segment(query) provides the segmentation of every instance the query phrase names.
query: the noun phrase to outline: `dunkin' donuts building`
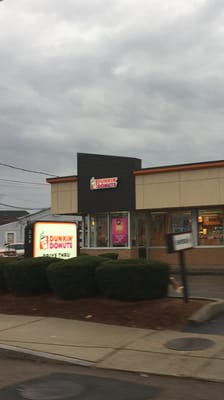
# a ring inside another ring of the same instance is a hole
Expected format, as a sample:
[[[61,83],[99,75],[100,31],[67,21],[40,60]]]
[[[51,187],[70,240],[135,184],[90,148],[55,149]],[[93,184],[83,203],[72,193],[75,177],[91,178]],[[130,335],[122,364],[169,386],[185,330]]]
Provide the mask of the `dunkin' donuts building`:
[[[46,179],[51,186],[51,214],[72,215],[82,215],[82,229],[80,233],[82,246],[81,252],[96,254],[111,252],[119,253],[120,258],[129,258],[143,257],[161,260],[165,260],[174,265],[179,263],[176,253],[168,254],[166,243],[166,233],[192,232],[194,247],[186,252],[186,261],[188,265],[224,266],[224,161],[217,161],[150,168],[141,168],[141,160],[136,158],[78,153],[77,158],[77,176],[69,176]]]

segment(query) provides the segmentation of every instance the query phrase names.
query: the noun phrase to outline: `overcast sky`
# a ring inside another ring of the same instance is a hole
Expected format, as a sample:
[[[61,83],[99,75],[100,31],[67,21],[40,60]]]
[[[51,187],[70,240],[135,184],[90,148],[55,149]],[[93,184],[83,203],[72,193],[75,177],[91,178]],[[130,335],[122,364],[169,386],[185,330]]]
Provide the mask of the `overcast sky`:
[[[140,157],[144,167],[224,159],[224,0],[10,0],[5,0],[0,2],[0,158],[0,163],[61,176],[76,174],[76,153],[81,152]],[[0,165],[0,202],[16,206],[39,208],[50,206],[50,186],[45,184],[47,176],[29,173]],[[41,184],[26,184],[10,180],[25,181]]]

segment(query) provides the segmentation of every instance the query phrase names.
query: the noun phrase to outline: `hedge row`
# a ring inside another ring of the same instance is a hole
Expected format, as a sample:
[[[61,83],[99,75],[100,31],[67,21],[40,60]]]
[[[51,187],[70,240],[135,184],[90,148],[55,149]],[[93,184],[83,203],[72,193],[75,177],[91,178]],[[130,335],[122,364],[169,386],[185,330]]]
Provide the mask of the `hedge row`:
[[[59,297],[65,299],[75,299],[83,297],[95,296],[98,292],[98,287],[96,279],[96,269],[105,259],[101,257],[95,256],[82,256],[80,257],[73,258],[69,260],[57,262],[50,265],[47,270],[47,276],[51,287],[54,293]]]
[[[44,293],[51,291],[60,298],[65,299],[74,299],[93,296],[100,295],[117,299],[130,300],[142,300],[166,297],[168,292],[169,278],[169,264],[156,261],[140,259],[117,260],[113,257],[81,255],[82,256],[66,260],[47,258],[27,258],[19,260],[15,259],[0,259],[0,291],[8,290],[18,295],[28,295]]]
[[[104,262],[96,271],[96,277],[100,291],[104,296],[118,299],[131,300],[146,300],[164,297],[166,297],[168,293],[169,277],[169,268],[168,264],[150,261],[148,262],[143,262],[136,260],[125,261],[121,260],[118,262]]]
[[[45,293],[50,291],[50,286],[49,281],[47,278],[47,270],[48,266],[52,263],[52,258],[48,257],[38,257],[36,258],[27,258],[19,259],[15,258],[9,259],[4,259],[0,261],[0,277],[1,281],[0,287],[5,288],[9,291],[14,293],[17,295],[28,295]]]

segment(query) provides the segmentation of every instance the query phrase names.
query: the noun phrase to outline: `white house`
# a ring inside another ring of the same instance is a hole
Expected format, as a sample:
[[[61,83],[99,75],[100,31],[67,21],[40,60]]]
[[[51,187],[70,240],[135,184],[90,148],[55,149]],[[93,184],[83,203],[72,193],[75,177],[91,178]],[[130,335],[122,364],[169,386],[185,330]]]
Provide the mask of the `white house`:
[[[81,220],[81,218],[77,216],[67,215],[57,215],[51,214],[51,209],[47,208],[42,210],[35,213],[26,215],[20,218],[16,221],[6,224],[0,226],[0,247],[3,247],[5,243],[24,243],[25,230],[26,224],[37,221],[59,221],[72,222],[76,221],[77,222]]]

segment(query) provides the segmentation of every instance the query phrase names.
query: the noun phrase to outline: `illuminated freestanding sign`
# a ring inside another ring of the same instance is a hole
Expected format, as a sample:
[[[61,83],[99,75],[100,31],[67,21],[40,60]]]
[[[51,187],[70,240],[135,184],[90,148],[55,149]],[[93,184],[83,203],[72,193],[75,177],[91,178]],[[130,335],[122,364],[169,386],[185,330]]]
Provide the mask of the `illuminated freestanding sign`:
[[[38,221],[28,225],[25,230],[25,256],[30,257],[51,257],[58,258],[67,259],[78,256],[78,241],[77,224],[74,222],[60,222],[42,221]]]

